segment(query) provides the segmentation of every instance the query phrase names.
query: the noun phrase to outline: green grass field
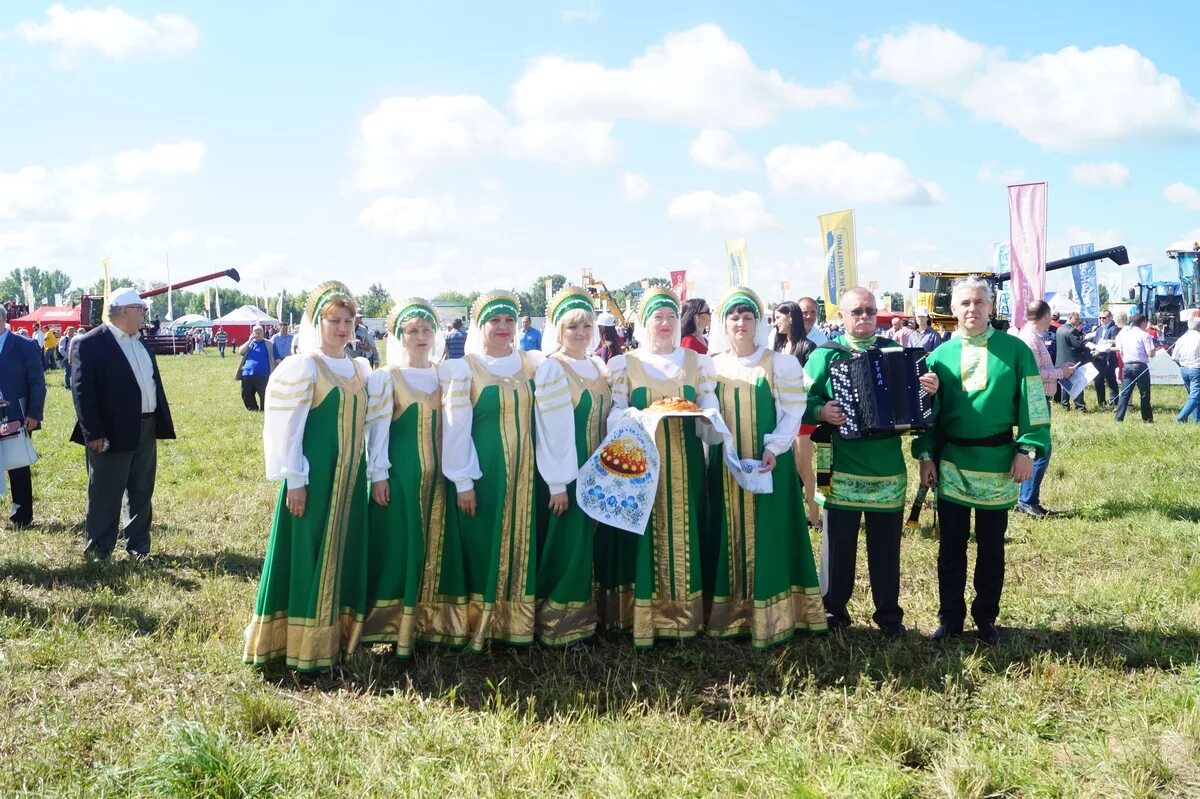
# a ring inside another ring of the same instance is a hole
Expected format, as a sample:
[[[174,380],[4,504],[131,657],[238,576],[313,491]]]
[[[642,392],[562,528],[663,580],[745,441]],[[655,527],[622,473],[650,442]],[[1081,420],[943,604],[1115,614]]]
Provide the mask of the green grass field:
[[[74,415],[59,372],[53,372],[35,474],[37,528],[0,533],[0,796],[66,797],[627,797],[1107,797],[1200,797],[1200,481],[1194,461],[1199,428],[1175,425],[1182,389],[1154,387],[1157,424],[1114,423],[1109,414],[1055,414],[1055,453],[1042,501],[1065,514],[1045,522],[1014,516],[1010,526],[1002,645],[985,650],[968,641],[936,646],[917,634],[890,644],[864,627],[757,654],[741,643],[702,641],[635,654],[627,640],[603,640],[587,653],[503,649],[484,657],[422,649],[410,664],[398,664],[384,648],[358,653],[333,675],[298,680],[280,670],[261,673],[240,664],[242,632],[251,610],[277,488],[263,479],[260,417],[242,410],[232,360],[210,353],[160,360],[180,439],[160,445],[154,550],[164,555],[157,565],[85,564],[80,553],[85,480],[82,449],[67,442]],[[936,625],[935,539],[913,533],[904,542],[902,598],[908,623],[927,635]],[[861,624],[871,616],[862,555],[853,612]]]

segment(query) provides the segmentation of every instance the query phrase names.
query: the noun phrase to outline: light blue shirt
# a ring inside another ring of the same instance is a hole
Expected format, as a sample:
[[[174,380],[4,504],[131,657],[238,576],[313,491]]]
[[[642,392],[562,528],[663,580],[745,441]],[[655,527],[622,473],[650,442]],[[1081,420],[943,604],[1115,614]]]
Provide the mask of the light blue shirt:
[[[274,348],[275,357],[277,361],[285,358],[292,354],[292,347],[294,336],[291,334],[285,334],[277,333],[270,338]]]

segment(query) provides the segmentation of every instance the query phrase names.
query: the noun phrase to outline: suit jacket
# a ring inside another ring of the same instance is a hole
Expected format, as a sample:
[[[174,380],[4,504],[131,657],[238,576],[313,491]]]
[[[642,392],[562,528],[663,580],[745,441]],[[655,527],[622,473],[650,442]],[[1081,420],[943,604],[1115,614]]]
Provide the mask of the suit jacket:
[[[1058,329],[1056,335],[1056,348],[1054,366],[1061,366],[1071,363],[1081,363],[1090,359],[1090,354],[1084,346],[1082,332],[1069,324],[1062,324]]]
[[[46,388],[42,353],[36,343],[19,335],[10,328],[0,353],[0,391],[9,404],[0,410],[5,420],[16,421],[29,417],[40,421],[43,417]]]
[[[76,337],[71,348],[72,382],[71,390],[77,417],[71,440],[80,444],[102,438],[108,438],[112,452],[133,451],[138,445],[141,434],[141,396],[135,374],[110,328],[103,324]],[[156,439],[172,439],[176,437],[170,412],[154,354],[147,348],[152,366],[152,375],[156,393]],[[145,346],[139,338],[135,346]]]

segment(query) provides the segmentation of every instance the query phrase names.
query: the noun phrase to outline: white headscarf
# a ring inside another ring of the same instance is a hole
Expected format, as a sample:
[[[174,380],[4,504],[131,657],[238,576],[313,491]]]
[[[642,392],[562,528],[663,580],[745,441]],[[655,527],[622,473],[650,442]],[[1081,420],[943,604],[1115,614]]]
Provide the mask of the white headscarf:
[[[483,355],[484,349],[482,327],[491,317],[502,313],[512,315],[515,321],[522,317],[520,298],[510,291],[492,290],[481,295],[472,306],[470,325],[464,348],[466,354]],[[519,348],[514,340],[512,346],[514,353]]]
[[[729,310],[738,305],[747,305],[754,309],[757,320],[754,341],[757,347],[766,347],[774,328],[765,321],[765,305],[755,291],[743,286],[735,286],[728,290],[716,306],[709,336],[709,354],[714,355],[731,350],[731,342],[726,332],[726,320]]]
[[[357,303],[348,287],[337,281],[327,281],[319,284],[310,291],[307,303],[296,333],[296,351],[302,354],[314,354],[321,351],[320,319],[331,301],[350,304],[352,315],[357,307]]]
[[[637,324],[635,330],[635,337],[638,341],[640,346],[645,346],[649,352],[652,342],[652,336],[648,328],[647,322],[651,314],[660,307],[669,307],[676,313],[677,319],[680,315],[681,305],[677,295],[670,289],[663,287],[652,287],[645,292],[639,304],[637,315]],[[677,322],[673,342],[673,348],[679,348],[681,339],[680,326]]]
[[[542,338],[542,350],[547,356],[561,348],[559,325],[568,312],[574,310],[583,310],[592,315],[592,338],[587,351],[589,355],[595,352],[600,342],[599,328],[591,298],[585,289],[577,286],[566,285],[556,293],[547,306],[546,326]]]
[[[388,321],[388,340],[386,348],[386,360],[388,365],[393,365],[403,368],[410,366],[410,354],[403,344],[403,328],[410,322],[416,319],[426,320],[433,329],[433,341],[429,354],[431,365],[441,360],[444,343],[444,338],[439,328],[436,310],[429,301],[418,297],[413,297],[398,302]]]

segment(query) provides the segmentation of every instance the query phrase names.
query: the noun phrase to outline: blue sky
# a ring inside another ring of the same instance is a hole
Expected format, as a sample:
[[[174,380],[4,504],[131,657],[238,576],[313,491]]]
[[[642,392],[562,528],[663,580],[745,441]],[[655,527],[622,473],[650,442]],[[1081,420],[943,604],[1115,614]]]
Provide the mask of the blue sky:
[[[683,267],[704,293],[720,292],[724,238],[748,237],[752,284],[773,299],[786,278],[794,295],[819,292],[818,213],[855,208],[861,281],[901,289],[913,267],[975,268],[989,264],[993,243],[1008,239],[1006,182],[1045,179],[1049,184],[1049,257],[1064,257],[1070,243],[1123,244],[1164,276],[1168,245],[1200,236],[1200,68],[1177,31],[1192,31],[1200,15],[1190,4],[1023,3],[852,4],[829,19],[822,4],[538,2],[518,3],[164,3],[116,0],[110,6],[11,2],[0,5],[0,270],[31,265],[66,270],[81,284],[95,281],[105,255],[116,273],[161,282],[166,251],[176,278],[235,265],[251,290],[299,289],[319,279],[341,278],[358,291],[379,280],[396,296],[496,286],[526,288],[537,275],[559,271],[575,281],[584,267],[613,285]],[[1066,288],[1068,277],[1058,272],[1048,288]]]

